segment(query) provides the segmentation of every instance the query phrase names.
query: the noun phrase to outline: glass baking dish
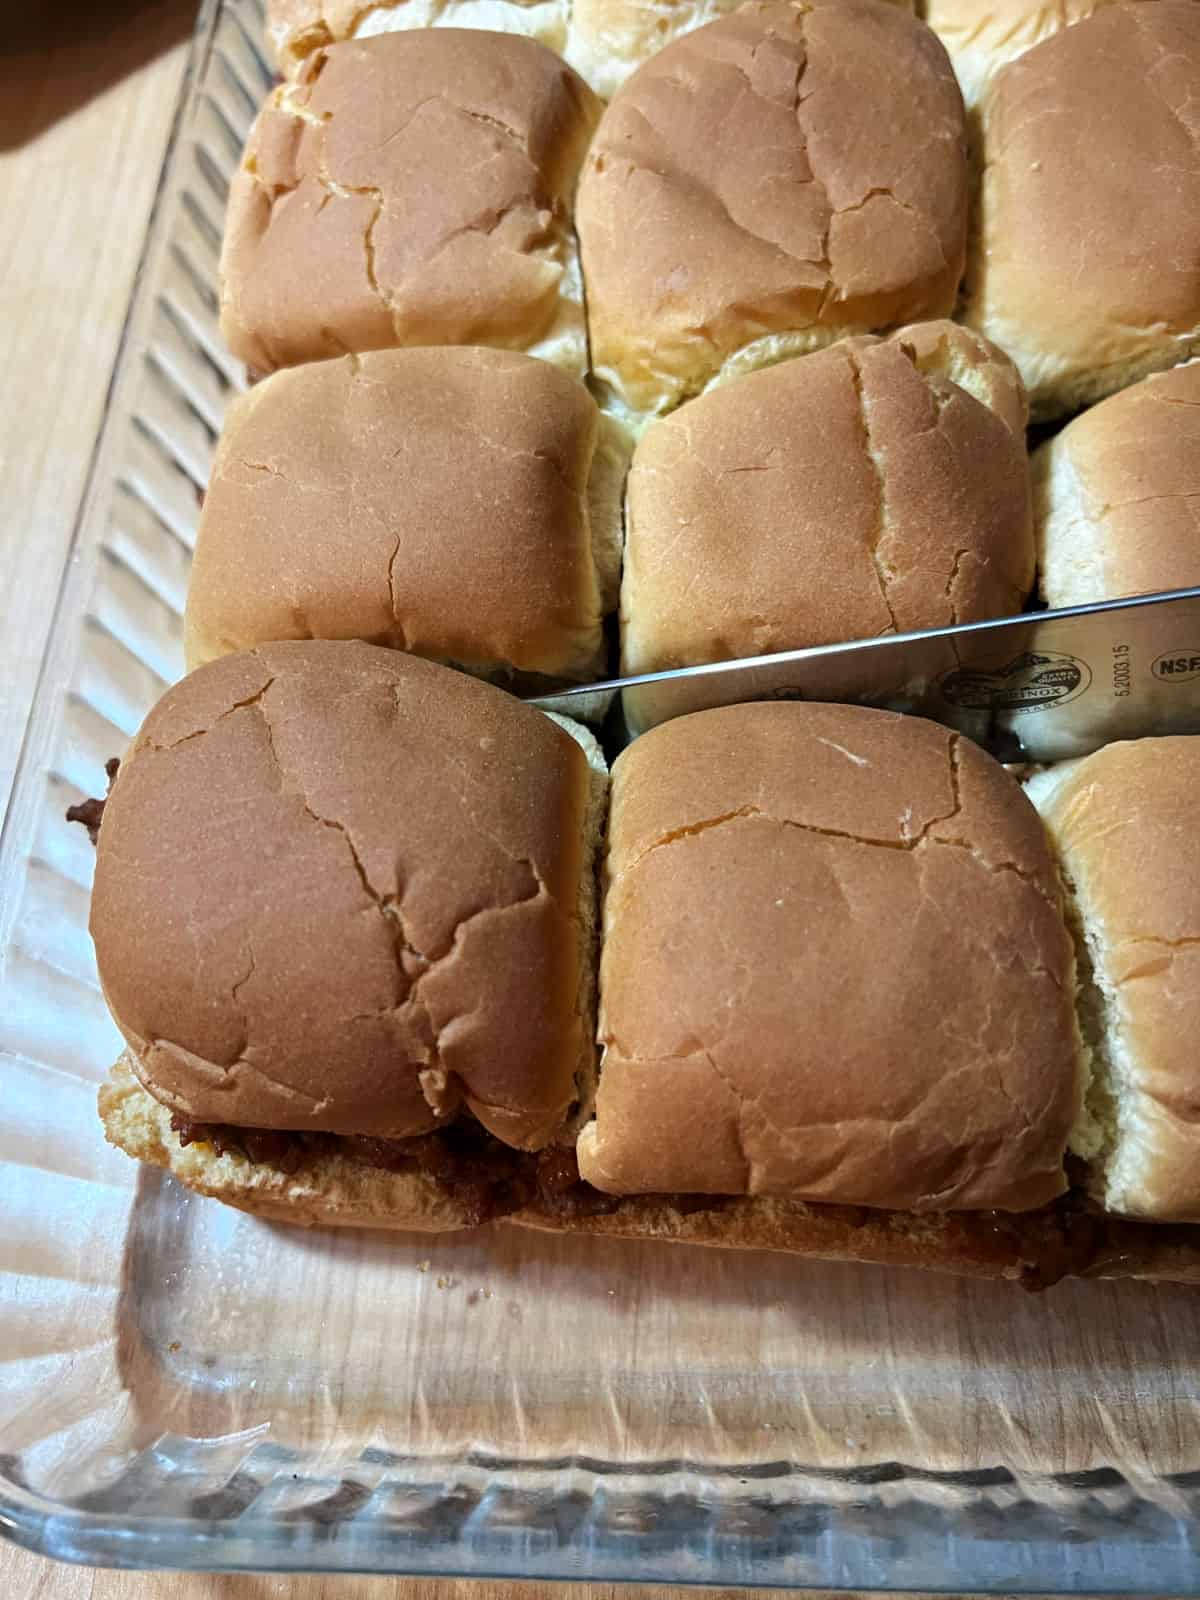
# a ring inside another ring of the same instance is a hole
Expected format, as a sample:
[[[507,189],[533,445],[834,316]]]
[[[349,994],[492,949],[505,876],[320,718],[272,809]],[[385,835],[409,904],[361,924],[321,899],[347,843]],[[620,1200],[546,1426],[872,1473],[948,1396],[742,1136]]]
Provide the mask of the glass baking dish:
[[[214,283],[226,183],[270,69],[260,52],[261,0],[205,3],[88,491],[80,514],[0,850],[0,1217],[0,1530],[47,1555],[94,1564],[614,1579],[902,1590],[1200,1592],[1200,1296],[1184,1288],[1076,1282],[1034,1298],[1016,1287],[732,1252],[496,1231],[421,1238],[287,1231],[201,1200],[104,1146],[94,1093],[119,1045],[99,992],[86,923],[93,852],[64,809],[103,788],[104,768],[181,665],[181,610],[198,509],[224,404],[245,378],[219,341]]]

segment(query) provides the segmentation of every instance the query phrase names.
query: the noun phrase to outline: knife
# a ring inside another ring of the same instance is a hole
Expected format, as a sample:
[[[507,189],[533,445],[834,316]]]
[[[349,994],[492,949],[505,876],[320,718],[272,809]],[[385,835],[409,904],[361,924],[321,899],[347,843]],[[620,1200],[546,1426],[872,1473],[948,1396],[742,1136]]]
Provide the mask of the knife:
[[[962,731],[1004,761],[1047,762],[1082,755],[1116,739],[1200,731],[1200,588],[1188,588],[1127,599],[710,664],[621,678],[528,697],[533,705],[584,720],[600,720],[618,695],[629,738],[669,719],[720,705],[779,699],[863,703],[921,715]]]

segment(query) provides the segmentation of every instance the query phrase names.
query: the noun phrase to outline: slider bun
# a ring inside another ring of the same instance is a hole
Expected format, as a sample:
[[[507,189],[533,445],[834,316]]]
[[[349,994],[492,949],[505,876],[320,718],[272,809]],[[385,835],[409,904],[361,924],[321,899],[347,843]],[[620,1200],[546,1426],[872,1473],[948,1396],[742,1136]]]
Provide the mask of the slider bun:
[[[982,105],[984,158],[980,216],[968,273],[966,319],[1010,353],[1023,374],[1035,419],[1055,418],[1179,361],[1200,347],[1200,149],[1191,109],[1200,75],[1200,8],[1191,0],[1156,0],[1152,3],[1109,6],[1039,44],[998,73]]]
[[[856,707],[778,703],[721,708],[672,721],[639,738],[615,762],[606,864],[600,1034],[604,1052],[594,1120],[582,1129],[577,1146],[581,1176],[609,1193],[752,1194],[922,1212],[1037,1208],[1064,1191],[1063,1156],[1082,1099],[1071,943],[1061,915],[1056,874],[1037,815],[1004,769],[964,737],[919,719]]]
[[[1004,354],[967,331],[942,321],[904,329],[884,341],[861,337],[721,384],[646,429],[636,449],[628,484],[626,556],[621,599],[623,669],[637,673],[1019,613],[1034,580],[1034,547],[1021,382]]]
[[[185,637],[189,667],[272,639],[357,638],[460,664],[484,675],[536,673],[585,679],[605,676],[604,613],[615,608],[621,555],[623,445],[582,384],[548,364],[515,352],[441,347],[379,352],[277,372],[230,407],[205,501],[188,594]]]
[[[572,0],[565,57],[602,97],[608,100],[640,64],[679,37],[737,9],[740,0]],[[913,0],[891,0],[911,14],[914,9]]]
[[[968,107],[976,106],[999,69],[1059,30],[1085,18],[1112,0],[925,0],[922,15],[947,49]]]
[[[397,31],[444,26],[489,30],[526,35],[559,52],[565,47],[568,0],[396,0],[392,3],[363,4],[361,0],[267,0],[267,38],[272,53],[285,75],[293,75],[314,51],[339,41]]]
[[[963,266],[967,192],[963,107],[945,51],[925,26],[883,0],[815,0],[805,7],[780,0],[753,0],[734,13],[678,39],[640,67],[613,99],[594,138],[580,183],[577,213],[586,280],[593,369],[616,405],[636,415],[670,410],[718,375],[820,347],[849,332],[869,331],[951,312]]]
[[[1200,784],[1200,738],[1169,737],[1118,743],[1049,772],[1028,786],[1060,853],[1081,949],[1081,1014],[1094,1077],[1088,1105],[1100,1125],[1100,1184],[1105,1208],[1119,1213],[1164,1221],[1200,1221],[1200,1071],[1195,1050],[1200,1021],[1200,876],[1195,865],[1195,803]]]
[[[601,105],[563,61],[533,40],[483,31],[445,28],[385,35],[315,50],[297,77],[271,94],[253,127],[231,188],[221,263],[222,332],[234,354],[261,372],[326,357],[404,345],[475,344],[530,351],[581,375],[586,363],[586,337],[570,207],[576,176]]]
[[[198,1122],[401,1138],[445,1124],[464,1103],[492,1133],[516,1147],[539,1148],[559,1137],[593,1087],[591,851],[599,821],[593,777],[579,743],[541,714],[486,684],[410,656],[351,642],[311,641],[270,645],[205,666],[170,690],[148,716],[113,785],[99,834],[91,926],[104,991],[141,1083],[168,1108]]]
[[[1200,584],[1200,361],[1146,379],[1086,411],[1038,449],[1033,458],[1041,591],[1049,606],[1063,607]]]

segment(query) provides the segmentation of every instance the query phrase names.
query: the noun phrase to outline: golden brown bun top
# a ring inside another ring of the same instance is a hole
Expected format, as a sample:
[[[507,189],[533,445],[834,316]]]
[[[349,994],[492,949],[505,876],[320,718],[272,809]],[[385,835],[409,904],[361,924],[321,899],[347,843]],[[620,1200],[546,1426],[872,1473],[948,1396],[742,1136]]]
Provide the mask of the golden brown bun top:
[[[1020,610],[1034,579],[1034,542],[1019,379],[1002,353],[950,323],[903,329],[884,342],[862,337],[726,382],[648,427],[638,444],[628,485],[627,541],[622,598],[622,660],[626,672],[641,672],[1007,615]],[[995,394],[1000,416],[944,374],[960,369],[963,380]]]
[[[1194,362],[1136,383],[1085,412],[1039,449],[1037,463],[1046,553],[1043,586],[1051,605],[1066,605],[1200,584],[1200,362]]]
[[[950,311],[963,264],[967,187],[962,100],[944,51],[925,25],[880,0],[752,0],[736,12],[678,39],[638,69],[611,101],[585,163],[577,205],[595,368],[638,410],[667,409],[703,386],[735,352],[761,338],[803,331],[811,347],[849,331],[867,331]]]
[[[1196,799],[1200,789],[1200,737],[1169,737],[1116,743],[1072,764],[1041,806],[1072,885],[1101,989],[1108,994],[1106,1053],[1112,1064],[1117,1143],[1109,1158],[1106,1203],[1120,1211],[1172,1220],[1200,1220],[1200,1072],[1196,1044],[1200,1029],[1200,882],[1196,846]]]
[[[398,1137],[429,1129],[465,1101],[485,1125],[513,1144],[538,1146],[554,1137],[574,1099],[583,1023],[575,1010],[581,952],[576,914],[589,769],[576,741],[539,713],[486,684],[423,661],[359,643],[312,641],[271,645],[207,665],[171,689],[148,716],[113,786],[100,832],[91,924],[104,991],[147,1089],[173,1109],[199,1121]]]
[[[206,498],[187,600],[188,664],[276,638],[361,638],[477,668],[602,677],[601,605],[588,489],[600,418],[585,387],[552,365],[515,352],[444,347],[379,352],[282,371],[258,384],[230,408]],[[598,546],[610,530],[596,529]]]
[[[1037,814],[1002,768],[966,739],[923,720],[854,707],[777,703],[724,708],[671,721],[638,739],[614,764],[602,968],[602,1067],[595,1120],[579,1138],[583,1176],[604,1189],[788,1194],[807,1199],[922,1210],[1035,1207],[1063,1191],[1062,1157],[1079,1099],[1070,942],[1059,911],[1056,875]]]
[[[275,90],[254,125],[231,193],[222,263],[222,327],[235,353],[262,371],[324,356],[410,344],[472,343],[525,348],[548,334],[557,315],[563,272],[560,242],[579,165],[601,105],[567,64],[536,41],[482,30],[440,28],[410,31],[339,43],[312,53],[295,81]]]
[[[1145,0],[1105,8],[1039,44],[998,73],[983,104],[985,157],[982,248],[972,263],[968,315],[1016,360],[1031,391],[1035,415],[1053,416],[1186,356],[1200,326],[1200,124],[1194,105],[1200,74],[1200,8],[1191,0]]]

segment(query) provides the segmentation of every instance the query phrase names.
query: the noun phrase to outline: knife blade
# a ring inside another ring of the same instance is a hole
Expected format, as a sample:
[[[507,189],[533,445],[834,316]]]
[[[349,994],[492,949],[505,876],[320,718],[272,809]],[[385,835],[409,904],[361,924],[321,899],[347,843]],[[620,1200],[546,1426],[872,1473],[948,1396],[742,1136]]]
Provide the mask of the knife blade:
[[[1115,739],[1200,731],[1200,588],[1191,588],[985,622],[870,639],[616,679],[528,697],[541,708],[595,721],[618,694],[630,738],[674,717],[726,704],[781,699],[863,703],[922,715],[960,730],[1003,760],[1045,762],[1081,755]]]

